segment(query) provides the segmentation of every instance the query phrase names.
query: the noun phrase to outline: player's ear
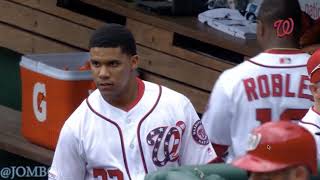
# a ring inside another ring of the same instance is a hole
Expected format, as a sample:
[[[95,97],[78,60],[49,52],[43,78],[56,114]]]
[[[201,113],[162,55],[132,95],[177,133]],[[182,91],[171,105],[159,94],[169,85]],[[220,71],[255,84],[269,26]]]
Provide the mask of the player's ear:
[[[259,45],[264,49],[265,39],[266,39],[265,36],[266,33],[265,26],[262,21],[258,19],[257,21],[256,32],[257,40]]]
[[[264,25],[261,20],[258,19],[257,22],[256,33],[258,37],[263,37],[265,34],[265,29]]]
[[[298,166],[294,168],[292,172],[293,179],[302,180],[309,179],[308,176],[309,178],[309,173],[306,167],[302,166]]]
[[[130,57],[130,61],[131,69],[134,70],[138,68],[139,58],[139,56],[138,55],[134,55]]]

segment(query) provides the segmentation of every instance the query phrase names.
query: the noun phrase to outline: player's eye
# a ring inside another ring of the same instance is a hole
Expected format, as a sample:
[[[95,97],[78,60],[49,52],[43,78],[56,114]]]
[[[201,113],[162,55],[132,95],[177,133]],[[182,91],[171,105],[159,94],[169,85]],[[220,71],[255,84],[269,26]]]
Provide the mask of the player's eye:
[[[115,61],[112,61],[108,63],[110,65],[108,66],[114,67],[118,67],[121,63],[119,61],[113,60]]]
[[[100,65],[100,63],[99,62],[95,60],[92,60],[90,61],[92,66],[95,67],[99,67]]]

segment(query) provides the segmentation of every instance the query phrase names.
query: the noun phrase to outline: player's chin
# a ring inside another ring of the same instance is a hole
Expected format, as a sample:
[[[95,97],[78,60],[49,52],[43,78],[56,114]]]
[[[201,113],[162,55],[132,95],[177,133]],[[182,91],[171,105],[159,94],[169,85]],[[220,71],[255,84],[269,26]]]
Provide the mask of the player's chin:
[[[108,101],[115,98],[116,96],[114,92],[106,91],[100,91],[100,93],[104,100]]]
[[[108,97],[113,95],[114,93],[115,95],[115,91],[114,88],[110,87],[103,87],[99,86],[98,88],[102,96],[107,96]]]
[[[101,91],[99,92],[110,93],[115,91],[115,85],[113,84],[98,84],[98,89]]]

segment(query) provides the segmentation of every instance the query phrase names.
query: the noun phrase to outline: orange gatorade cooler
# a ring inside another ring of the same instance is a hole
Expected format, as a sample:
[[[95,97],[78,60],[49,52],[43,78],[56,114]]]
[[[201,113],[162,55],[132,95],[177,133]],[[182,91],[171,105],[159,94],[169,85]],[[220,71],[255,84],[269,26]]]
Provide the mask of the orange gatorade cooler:
[[[79,53],[53,54],[27,55],[22,57],[20,64],[20,68],[22,83],[22,134],[26,139],[35,144],[54,150],[59,136],[59,133],[65,121],[71,114],[89,94],[93,89],[93,83],[91,75],[91,71],[87,68],[83,68],[89,58],[89,54],[85,52],[81,52]]]

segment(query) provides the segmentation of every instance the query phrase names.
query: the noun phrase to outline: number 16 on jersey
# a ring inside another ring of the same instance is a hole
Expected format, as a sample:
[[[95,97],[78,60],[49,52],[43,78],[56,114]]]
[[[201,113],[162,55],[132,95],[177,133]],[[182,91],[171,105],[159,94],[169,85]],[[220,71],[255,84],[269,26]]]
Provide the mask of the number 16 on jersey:
[[[277,119],[284,120],[301,120],[304,116],[307,113],[308,109],[286,109],[281,113],[279,118]],[[268,122],[272,120],[272,109],[270,108],[259,108],[261,109],[256,109],[256,119],[261,122],[261,124]]]

